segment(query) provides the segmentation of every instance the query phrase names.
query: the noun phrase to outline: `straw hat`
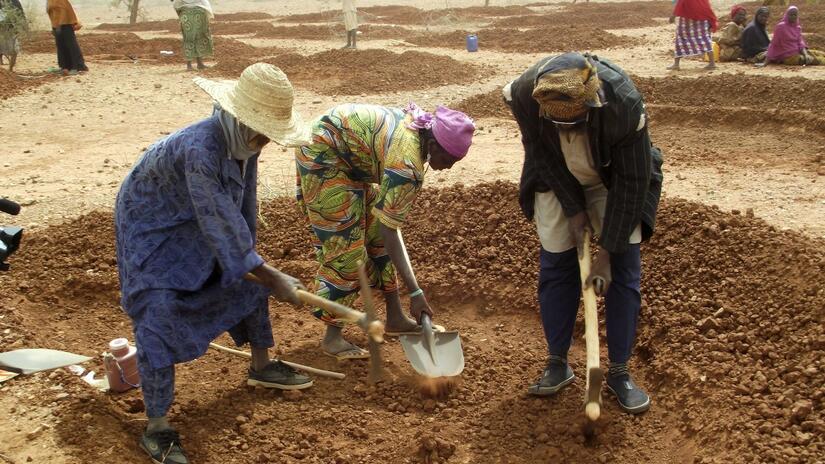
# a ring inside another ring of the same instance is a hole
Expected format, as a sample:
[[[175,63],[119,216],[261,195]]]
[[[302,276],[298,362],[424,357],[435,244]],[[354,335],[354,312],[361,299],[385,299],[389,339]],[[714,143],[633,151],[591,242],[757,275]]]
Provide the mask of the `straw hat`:
[[[293,108],[294,90],[286,75],[278,67],[265,63],[256,63],[247,67],[237,81],[215,81],[197,77],[193,81],[206,92],[225,110],[237,118],[241,123],[281,145],[296,146],[309,143],[311,136],[309,126],[304,123],[300,116]]]

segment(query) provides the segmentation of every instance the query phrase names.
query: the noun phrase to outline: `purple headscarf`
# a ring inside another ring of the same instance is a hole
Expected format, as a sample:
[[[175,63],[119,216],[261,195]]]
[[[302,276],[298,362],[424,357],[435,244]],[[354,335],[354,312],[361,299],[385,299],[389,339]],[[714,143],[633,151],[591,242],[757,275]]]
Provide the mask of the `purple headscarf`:
[[[793,24],[788,23],[788,16],[790,12],[794,10],[798,12],[797,6],[790,6],[786,11],[782,19],[774,29],[773,36],[767,51],[767,60],[771,62],[781,62],[794,55],[800,54],[802,49],[807,48],[807,45],[802,35],[802,29],[799,19]]]
[[[423,110],[416,104],[411,101],[403,111],[412,116],[412,121],[407,127],[414,130],[431,129],[437,142],[453,157],[460,160],[466,155],[472,142],[475,126],[472,120],[465,113],[442,106],[437,106],[435,114]]]

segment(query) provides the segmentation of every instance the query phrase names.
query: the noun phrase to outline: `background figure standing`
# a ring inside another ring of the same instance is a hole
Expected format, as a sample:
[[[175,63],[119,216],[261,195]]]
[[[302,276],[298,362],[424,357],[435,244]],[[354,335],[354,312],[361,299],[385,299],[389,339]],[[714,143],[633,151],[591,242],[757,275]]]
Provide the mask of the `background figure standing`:
[[[183,39],[183,48],[187,63],[187,70],[193,71],[192,60],[196,60],[199,71],[207,68],[202,59],[213,54],[213,41],[209,24],[210,20],[215,17],[209,0],[173,0],[173,7],[179,17]]]
[[[3,65],[3,56],[9,57],[9,71],[13,71],[20,48],[19,35],[27,30],[27,24],[25,15],[22,6],[18,0],[0,0],[0,65]]]
[[[78,43],[75,32],[82,27],[69,0],[47,0],[47,12],[50,19],[56,43],[58,63],[63,75],[75,74],[79,72],[84,72],[88,70]]]
[[[709,63],[705,69],[712,70],[716,68],[711,39],[711,32],[715,32],[718,28],[718,22],[708,0],[677,0],[673,13],[670,18],[671,24],[678,18],[675,45],[675,62],[667,69],[672,70],[679,70],[681,57],[709,54]]]
[[[357,10],[354,3],[354,0],[342,0],[342,4],[344,24],[347,34],[347,44],[342,48],[347,48],[356,49],[356,39],[358,23],[357,18]]]

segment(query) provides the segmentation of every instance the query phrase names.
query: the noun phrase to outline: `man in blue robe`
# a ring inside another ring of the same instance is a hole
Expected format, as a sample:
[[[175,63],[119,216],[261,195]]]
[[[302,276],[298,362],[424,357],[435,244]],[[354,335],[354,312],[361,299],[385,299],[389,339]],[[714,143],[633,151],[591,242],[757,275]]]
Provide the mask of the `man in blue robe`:
[[[293,90],[286,76],[275,66],[259,63],[248,67],[237,82],[214,82],[199,78],[195,81],[216,100],[215,114],[154,143],[142,156],[125,179],[117,197],[115,212],[117,255],[123,307],[133,322],[145,406],[149,422],[140,444],[155,463],[188,464],[177,434],[165,418],[174,398],[175,364],[193,360],[205,353],[210,342],[227,330],[238,345],[251,344],[252,360],[247,384],[287,390],[312,387],[312,380],[279,361],[271,361],[267,350],[274,345],[268,310],[268,296],[299,304],[294,288],[302,288],[298,280],[265,263],[255,250],[257,203],[257,164],[261,148],[271,140],[291,147],[307,140],[307,128],[292,110]],[[249,273],[254,274],[263,285],[243,279]]]

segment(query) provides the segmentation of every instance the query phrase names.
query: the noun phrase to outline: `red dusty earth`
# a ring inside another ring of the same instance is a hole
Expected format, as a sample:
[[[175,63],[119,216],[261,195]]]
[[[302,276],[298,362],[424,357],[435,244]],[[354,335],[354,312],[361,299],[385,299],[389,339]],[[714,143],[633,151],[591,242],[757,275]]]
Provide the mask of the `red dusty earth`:
[[[508,52],[533,53],[574,50],[590,50],[633,45],[639,41],[629,37],[619,36],[591,26],[550,25],[542,27],[523,30],[512,28],[485,28],[473,33],[477,34],[478,38],[479,48]],[[453,31],[439,34],[422,34],[408,38],[408,42],[423,46],[453,48],[463,49],[466,45],[466,36],[471,33],[467,31]],[[553,40],[541,40],[551,36]]]
[[[37,87],[57,78],[57,76],[51,75],[33,75],[14,73],[10,73],[6,68],[0,68],[0,100],[3,100],[33,88]]]
[[[503,462],[699,463],[762,462],[814,463],[825,454],[825,335],[822,330],[825,291],[815,276],[825,272],[825,242],[790,232],[781,232],[745,211],[726,212],[677,199],[663,200],[654,238],[643,247],[643,304],[633,368],[637,381],[651,393],[654,407],[640,418],[622,414],[607,395],[596,435],[588,439],[581,432],[584,358],[578,321],[570,363],[580,378],[556,398],[531,398],[524,388],[540,373],[546,355],[536,305],[538,243],[532,226],[522,218],[516,203],[517,185],[497,183],[423,191],[404,233],[417,274],[431,298],[438,322],[461,331],[467,368],[450,394],[437,399],[420,396],[417,381],[395,340],[384,343],[385,381],[373,387],[366,383],[367,365],[363,362],[339,364],[319,354],[318,341],[324,328],[307,313],[273,301],[270,312],[280,352],[287,359],[347,373],[345,381],[318,379],[313,389],[287,394],[242,386],[246,368],[243,361],[225,354],[208,353],[198,360],[178,367],[177,397],[170,416],[181,432],[191,459],[203,463]],[[99,212],[27,236],[8,273],[0,274],[0,314],[5,331],[0,331],[0,345],[7,349],[39,345],[94,354],[113,336],[130,336],[128,321],[119,309],[111,214]],[[117,395],[97,393],[65,370],[17,378],[4,384],[4,395],[37,388],[40,394],[30,399],[54,410],[48,425],[57,432],[58,446],[84,463],[90,455],[103,462],[143,463],[145,459],[135,442],[143,424],[143,406],[138,391]],[[309,283],[316,267],[308,227],[290,198],[262,204],[259,239],[261,253],[281,268]],[[352,339],[363,343],[363,336],[351,328]],[[14,407],[3,415],[27,414]],[[87,366],[100,372],[99,358]]]
[[[510,110],[504,102],[501,88],[482,94],[477,94],[467,98],[455,104],[455,108],[466,113],[471,117],[476,119],[492,117],[497,118],[512,118],[512,114]]]
[[[423,89],[437,86],[472,82],[489,74],[488,68],[460,62],[450,57],[415,51],[406,51],[401,54],[379,49],[363,50],[331,50],[307,56],[290,53],[262,59],[283,69],[293,82],[322,94],[331,95],[359,95],[363,93],[376,93]],[[224,77],[235,77],[247,66],[258,60],[258,57],[226,57],[207,73]]]
[[[560,24],[600,28],[605,29],[637,28],[653,26],[657,24],[655,18],[661,19],[669,17],[673,8],[672,3],[667,1],[633,1],[618,3],[586,3],[566,4],[561,10],[550,13],[530,16],[515,16],[501,19],[494,22],[493,26],[510,27],[527,27]]]

